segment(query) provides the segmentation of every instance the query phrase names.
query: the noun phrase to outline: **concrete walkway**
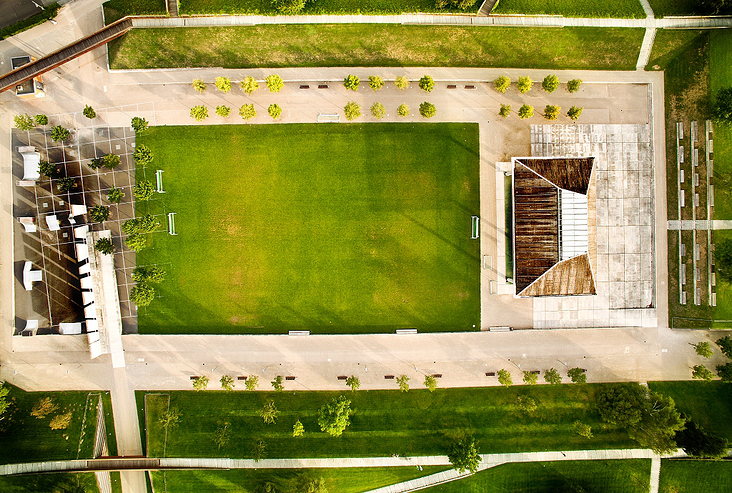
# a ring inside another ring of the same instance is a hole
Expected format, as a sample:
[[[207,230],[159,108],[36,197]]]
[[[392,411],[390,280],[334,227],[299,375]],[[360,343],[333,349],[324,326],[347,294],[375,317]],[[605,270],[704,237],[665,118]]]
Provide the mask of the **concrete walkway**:
[[[667,223],[667,229],[672,231],[685,230],[721,230],[732,229],[732,220],[669,220]]]
[[[661,468],[661,457],[657,456],[653,456],[651,464],[650,487],[650,493],[659,493],[660,472]]]

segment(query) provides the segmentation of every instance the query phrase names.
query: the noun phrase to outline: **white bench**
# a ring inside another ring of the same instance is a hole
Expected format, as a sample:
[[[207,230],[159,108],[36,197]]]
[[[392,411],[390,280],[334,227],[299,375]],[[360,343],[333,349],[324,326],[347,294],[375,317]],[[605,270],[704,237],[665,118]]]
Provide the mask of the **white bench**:
[[[479,216],[471,216],[471,222],[472,228],[471,239],[475,239],[479,238],[479,220],[480,222]]]
[[[22,155],[24,163],[24,172],[23,181],[36,181],[40,179],[40,153],[36,151],[35,147],[31,146],[18,147],[18,150]]]
[[[156,173],[156,178],[157,190],[155,190],[159,193],[165,193],[163,186],[163,182],[162,177],[163,170],[157,170]]]
[[[340,122],[340,115],[338,114],[319,114],[317,118],[318,123],[319,122]]]
[[[172,212],[168,214],[168,229],[169,235],[177,235],[175,227],[175,217],[176,213]]]
[[[43,280],[41,270],[32,270],[32,262],[26,261],[24,265],[23,274],[23,281],[24,287],[26,291],[32,291],[33,287],[32,282],[39,282]]]

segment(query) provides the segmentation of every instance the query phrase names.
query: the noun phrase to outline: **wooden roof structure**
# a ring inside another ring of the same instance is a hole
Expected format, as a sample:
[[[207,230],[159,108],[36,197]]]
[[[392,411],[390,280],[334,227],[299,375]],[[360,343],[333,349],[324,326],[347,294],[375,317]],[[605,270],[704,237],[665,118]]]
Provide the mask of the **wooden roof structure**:
[[[513,183],[514,227],[514,283],[516,287],[516,296],[524,297],[578,295],[596,294],[592,265],[596,250],[596,243],[588,238],[588,252],[564,260],[560,259],[560,196],[563,189],[591,197],[592,206],[588,203],[588,226],[594,234],[595,227],[593,173],[594,157],[578,158],[514,158]]]

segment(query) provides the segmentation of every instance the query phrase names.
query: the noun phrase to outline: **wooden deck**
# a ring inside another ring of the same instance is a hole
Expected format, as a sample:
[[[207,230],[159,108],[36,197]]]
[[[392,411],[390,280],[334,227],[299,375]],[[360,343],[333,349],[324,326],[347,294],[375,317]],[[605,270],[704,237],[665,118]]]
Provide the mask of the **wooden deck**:
[[[588,253],[560,262],[546,272],[523,291],[517,294],[521,296],[551,296],[574,295],[591,295],[596,294],[594,281]]]
[[[547,180],[560,188],[582,194],[587,194],[592,174],[594,163],[594,157],[589,157],[585,158],[525,158],[517,159],[518,162],[542,176]]]

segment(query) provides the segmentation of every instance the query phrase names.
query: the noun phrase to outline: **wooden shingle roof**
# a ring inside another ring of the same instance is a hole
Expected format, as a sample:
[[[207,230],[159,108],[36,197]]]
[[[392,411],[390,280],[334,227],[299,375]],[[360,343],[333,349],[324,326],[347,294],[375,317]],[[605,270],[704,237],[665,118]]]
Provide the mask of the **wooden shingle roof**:
[[[586,195],[591,178],[594,162],[594,157],[588,157],[584,158],[517,158],[516,162],[520,163],[532,170],[559,188]]]

